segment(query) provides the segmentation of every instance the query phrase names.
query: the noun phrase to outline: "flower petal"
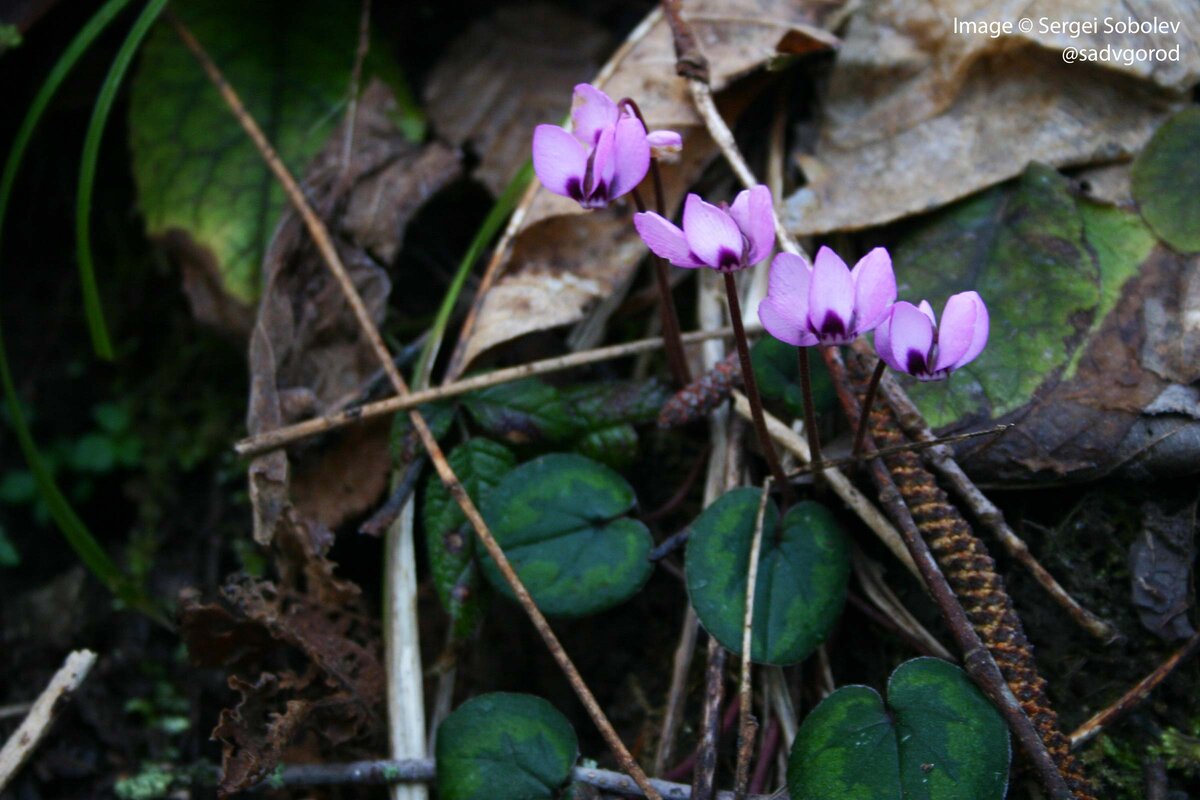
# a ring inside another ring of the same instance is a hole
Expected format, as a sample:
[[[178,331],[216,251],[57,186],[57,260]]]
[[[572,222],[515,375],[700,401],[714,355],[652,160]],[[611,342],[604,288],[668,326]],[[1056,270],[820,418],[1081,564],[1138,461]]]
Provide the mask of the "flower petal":
[[[889,365],[901,371],[915,375],[932,373],[932,365],[928,364],[928,355],[933,343],[934,327],[925,313],[910,303],[902,301],[893,305],[888,328],[884,336],[891,356],[887,361]]]
[[[640,184],[649,169],[650,159],[650,147],[644,127],[636,117],[625,117],[617,123],[615,130],[613,153],[615,169],[609,191],[609,198],[614,199],[624,195]]]
[[[573,134],[589,148],[594,147],[597,143],[603,130],[618,123],[619,111],[613,100],[604,92],[589,84],[583,83],[575,87],[572,102],[572,120]]]
[[[545,124],[536,126],[533,138],[532,156],[535,172],[545,188],[554,193],[578,200],[582,199],[583,179],[586,168],[587,154],[582,144],[571,134],[559,126]]]
[[[937,321],[932,307],[927,300],[922,300],[919,305],[918,308],[930,321],[932,325],[936,328],[937,324]]]
[[[692,253],[708,266],[719,269],[736,269],[740,265],[743,248],[742,234],[734,220],[723,210],[704,201],[697,194],[688,194],[683,215],[683,230]]]
[[[851,315],[854,307],[854,286],[849,269],[841,258],[827,247],[821,246],[815,258],[809,294],[809,324],[818,335],[843,338],[850,332]]]
[[[981,352],[987,341],[989,329],[989,321],[987,309],[979,295],[973,291],[956,294],[949,298],[944,309],[938,335],[938,355],[935,370],[956,369],[970,362]]]
[[[891,368],[898,371],[903,371],[903,367],[896,362],[891,351],[890,338],[890,331],[892,315],[895,305],[892,305],[874,330],[874,345],[878,356]]]
[[[885,248],[877,247],[871,251],[858,262],[851,273],[855,291],[854,314],[855,320],[853,334],[857,335],[875,328],[883,318],[889,306],[895,302],[898,293],[890,256]]]
[[[654,212],[642,212],[634,215],[634,224],[640,236],[652,252],[676,266],[690,268],[706,266],[692,255],[683,231],[665,218]]]
[[[606,206],[611,196],[611,190],[614,180],[616,167],[615,150],[615,129],[610,127],[602,130],[591,156],[591,180],[589,185],[584,187],[587,194],[584,204],[593,208]]]
[[[760,321],[770,334],[779,340],[798,346],[812,346],[819,340],[808,328],[808,299],[812,268],[799,256],[788,253],[779,253],[770,266],[768,294],[758,308]]]
[[[774,220],[772,212],[772,200],[770,191],[765,185],[759,184],[738,194],[728,211],[750,243],[750,251],[746,261],[748,265],[757,264],[769,255],[774,243]]]

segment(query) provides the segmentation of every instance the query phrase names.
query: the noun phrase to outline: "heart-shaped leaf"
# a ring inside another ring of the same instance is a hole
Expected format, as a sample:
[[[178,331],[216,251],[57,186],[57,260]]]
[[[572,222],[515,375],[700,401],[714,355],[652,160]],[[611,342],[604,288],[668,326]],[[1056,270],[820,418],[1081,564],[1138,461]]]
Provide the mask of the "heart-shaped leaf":
[[[577,738],[567,719],[545,700],[534,696],[508,693],[492,693],[477,697],[465,703],[447,717],[438,730],[436,748],[437,795],[443,800],[542,800],[556,797],[567,781],[578,754]]]
[[[794,742],[788,765],[788,787],[791,800],[1003,800],[1007,786],[1010,751],[1008,731],[998,712],[960,668],[939,659],[921,658],[906,662],[895,670],[888,683],[888,707],[874,690],[864,686],[844,686],[825,699],[805,719]]]
[[[1200,140],[1200,109],[1192,106],[1178,113],[1161,126],[1134,162],[1132,174],[1133,193],[1142,215],[1160,237],[1179,252],[1189,253],[1200,251],[1200,173],[1194,167],[1197,145]]]
[[[618,473],[585,457],[569,454],[550,454],[526,463],[508,474],[491,493],[483,507],[484,516],[500,546],[541,610],[548,615],[580,616],[601,611],[623,602],[641,588],[653,569],[648,557],[653,540],[643,523],[623,516],[637,502],[632,488]],[[498,591],[512,599],[512,592],[494,562],[486,556],[482,563],[485,576]]]
[[[453,629],[459,637],[466,636],[474,629],[482,614],[473,530],[461,510],[441,481],[434,477],[426,485],[423,517],[431,569],[439,599],[451,618]],[[455,448],[448,456],[448,461],[464,488],[477,506],[485,502],[491,491],[516,464],[516,458],[509,449],[498,443],[482,438],[474,438]]]
[[[751,655],[754,662],[782,665],[802,660],[823,641],[840,614],[846,596],[849,566],[847,541],[831,512],[816,502],[806,501],[791,507],[781,522],[776,507],[769,501],[766,509],[756,583]],[[708,507],[692,525],[686,556],[686,581],[692,605],[705,629],[731,652],[741,653],[750,551],[761,493],[760,489],[744,488],[730,491]]]

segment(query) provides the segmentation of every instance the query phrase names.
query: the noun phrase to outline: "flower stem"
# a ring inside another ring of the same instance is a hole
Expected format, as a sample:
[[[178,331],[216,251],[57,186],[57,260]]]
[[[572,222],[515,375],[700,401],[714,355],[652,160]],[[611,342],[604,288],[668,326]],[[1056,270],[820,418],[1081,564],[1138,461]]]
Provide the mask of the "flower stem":
[[[754,374],[746,336],[742,320],[741,308],[733,273],[724,271],[723,275],[733,330],[741,367],[744,385],[751,410],[753,422],[758,440],[776,485],[780,488],[786,505],[790,505],[794,498],[790,483],[783,470],[766,426],[761,399]]]
[[[664,347],[670,372],[677,387],[681,388],[691,383],[691,376],[681,337],[681,329],[670,286],[668,267],[665,261],[652,253],[656,281],[659,297]],[[631,194],[638,212],[645,211],[645,205],[636,188]]]
[[[886,369],[886,364],[881,358],[877,363],[868,385],[864,399],[851,454],[852,458],[861,455],[869,420],[869,416],[873,407],[881,379]]]
[[[815,403],[813,397],[811,373],[809,363],[807,347],[797,347],[798,367],[803,399],[805,423],[805,431],[809,446],[811,463],[815,480],[820,480],[823,473],[822,457],[816,421]]]

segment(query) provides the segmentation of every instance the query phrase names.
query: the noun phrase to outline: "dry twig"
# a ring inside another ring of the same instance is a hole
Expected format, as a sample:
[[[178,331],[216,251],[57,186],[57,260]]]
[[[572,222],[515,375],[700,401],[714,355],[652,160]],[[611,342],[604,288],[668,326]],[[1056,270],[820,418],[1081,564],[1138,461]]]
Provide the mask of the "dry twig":
[[[549,358],[491,372],[422,391],[417,391],[354,407],[247,438],[236,442],[233,449],[240,455],[249,456],[257,455],[315,435],[331,431],[359,421],[410,409],[427,403],[458,396],[502,384],[659,349],[663,343],[662,337],[655,337]],[[708,341],[732,336],[732,327],[686,333],[682,337],[685,343]],[[747,327],[748,333],[757,333],[762,329]]]
[[[1145,700],[1151,692],[1177,669],[1184,662],[1200,649],[1200,633],[1196,633],[1177,651],[1119,698],[1116,702],[1094,715],[1069,735],[1072,748],[1077,748],[1097,736],[1107,727]]]
[[[33,704],[28,714],[21,724],[10,736],[0,751],[0,794],[34,751],[48,732],[59,712],[64,708],[69,697],[85,680],[97,657],[93,651],[81,650],[70,653]]]
[[[650,800],[660,800],[660,796],[627,749],[496,541],[478,509],[456,476],[422,415],[412,408],[409,417],[440,478],[462,511],[532,622],[621,766],[636,781]],[[359,323],[398,395],[402,397],[409,394],[408,386],[396,367],[362,300],[349,277],[325,225],[316,214],[295,181],[221,72],[191,33],[175,15],[167,18],[214,84],[281,184],[292,205],[301,216],[321,255],[339,284]],[[424,747],[422,730],[417,737],[418,747]]]

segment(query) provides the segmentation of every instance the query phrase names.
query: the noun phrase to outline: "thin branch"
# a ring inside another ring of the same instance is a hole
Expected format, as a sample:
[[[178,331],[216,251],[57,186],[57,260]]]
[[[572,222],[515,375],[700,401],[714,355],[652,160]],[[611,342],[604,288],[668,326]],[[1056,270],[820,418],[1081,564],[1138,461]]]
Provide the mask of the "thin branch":
[[[283,788],[303,788],[327,785],[378,785],[401,782],[431,782],[437,777],[434,759],[417,759],[368,761],[333,764],[310,764],[286,766],[276,775],[257,786],[255,790],[277,790]],[[594,768],[576,767],[571,772],[571,780],[589,785],[601,790],[633,797],[645,797],[643,790],[628,776],[618,772]],[[689,800],[692,796],[691,788],[686,785],[652,778],[651,782],[665,800]],[[717,793],[716,800],[733,800],[732,792],[722,791]],[[768,796],[752,795],[746,800],[771,800]]]
[[[713,796],[717,751],[720,734],[721,720],[720,709],[724,693],[724,670],[726,658],[726,649],[710,636],[707,645],[707,663],[705,677],[705,694],[701,728],[701,740],[696,752],[691,795],[696,800],[710,800]]]
[[[771,479],[768,475],[764,483],[756,515],[747,570],[747,583],[743,621],[740,684],[740,703],[737,756],[734,787],[735,797],[739,800],[745,795],[748,786],[750,761],[757,726],[752,717],[752,651],[754,606],[758,569],[766,510],[770,494]]]
[[[241,456],[253,456],[288,445],[299,440],[341,428],[359,421],[410,409],[427,403],[454,397],[498,385],[654,350],[663,346],[663,340],[660,336],[540,360],[495,371],[426,390],[413,392],[358,406],[240,440],[234,446],[234,450]],[[685,343],[706,341],[732,336],[733,328],[727,327],[715,330],[690,332],[681,336]],[[747,333],[758,333],[762,328],[748,326]]]
[[[1149,694],[1183,663],[1200,649],[1200,633],[1196,633],[1177,651],[1129,690],[1111,705],[1096,714],[1070,734],[1071,748],[1077,748],[1097,736],[1107,727],[1145,700]]]
[[[986,436],[995,436],[1017,426],[1013,424],[1000,424],[981,430],[941,437],[929,442],[911,441],[902,444],[877,449],[868,457],[872,459],[889,456],[897,453],[926,450],[936,446],[950,444]],[[797,477],[814,471],[817,466],[824,470],[830,466],[847,467],[860,465],[867,459],[862,455],[823,460],[818,464],[811,463],[795,468],[788,473],[789,477]]]
[[[610,722],[496,541],[481,514],[453,471],[423,416],[413,408],[408,414],[440,478],[462,511],[544,641],[622,768],[635,779],[650,800],[662,800],[623,743]],[[217,67],[192,34],[175,15],[169,15],[169,20],[184,43],[197,59],[258,149],[281,184],[290,201],[302,218],[319,251],[341,288],[371,346],[399,396],[409,395],[408,386],[396,368],[362,300],[350,279],[327,230],[278,156]]]
[[[85,680],[97,658],[94,652],[87,650],[71,652],[33,704],[28,714],[21,724],[10,736],[0,751],[0,794],[34,751],[49,731],[60,711],[66,706],[66,702]]]
[[[357,45],[350,80],[345,129],[342,146],[339,181],[339,191],[333,192],[334,196],[340,196],[345,187],[345,183],[350,173],[350,167],[356,128],[357,109],[363,68],[369,47],[370,33],[370,0],[362,0]]]
[[[654,774],[661,774],[673,757],[675,740],[683,715],[684,702],[686,698],[686,686],[698,639],[699,627],[698,619],[692,606],[688,603],[685,610],[679,640],[673,656],[671,681],[668,693],[658,746],[656,751],[653,770]]]
[[[1002,513],[970,479],[954,459],[953,452],[945,443],[940,443],[914,404],[895,380],[888,375],[879,384],[884,397],[895,412],[901,428],[913,439],[932,444],[927,457],[934,468],[949,484],[959,498],[971,512],[999,541],[1011,557],[1027,569],[1039,584],[1069,615],[1078,625],[1101,641],[1110,642],[1118,638],[1118,633],[1112,625],[1085,608],[1069,594],[1033,555],[1026,544],[1012,530],[1006,522]]]
[[[869,465],[880,499],[898,529],[929,590],[963,655],[964,667],[1001,714],[1029,759],[1043,786],[1054,800],[1071,800],[1072,794],[1034,724],[1025,714],[990,653],[974,629],[940,569],[883,461],[872,458]],[[856,420],[862,412],[859,402],[850,386],[840,352],[837,348],[825,348],[824,356],[840,402],[847,417]],[[874,440],[869,436],[866,443],[869,451],[875,450]]]

